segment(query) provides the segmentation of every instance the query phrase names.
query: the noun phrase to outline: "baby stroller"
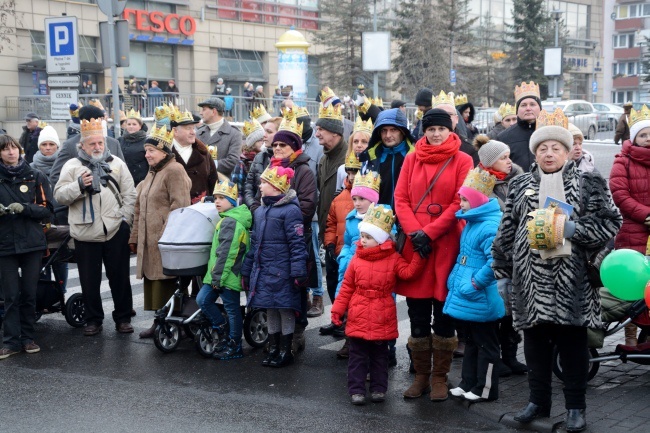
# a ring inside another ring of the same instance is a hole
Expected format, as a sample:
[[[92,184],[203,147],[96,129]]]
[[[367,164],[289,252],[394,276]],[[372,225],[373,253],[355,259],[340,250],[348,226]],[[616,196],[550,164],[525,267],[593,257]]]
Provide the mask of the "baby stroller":
[[[65,300],[63,284],[57,277],[56,272],[51,272],[54,265],[62,263],[74,263],[74,242],[71,238],[68,225],[52,225],[46,232],[46,238],[50,255],[44,258],[36,293],[36,318],[37,322],[44,314],[62,313],[69,325],[77,328],[85,326],[83,297],[81,293],[76,293]]]
[[[166,275],[177,277],[177,290],[164,307],[155,313],[156,327],[154,333],[154,342],[157,348],[165,353],[173,352],[180,343],[183,333],[194,338],[196,348],[203,356],[211,357],[219,341],[219,335],[212,327],[209,321],[201,312],[194,297],[183,293],[180,287],[180,277],[191,276],[200,280],[207,270],[213,235],[219,218],[215,206],[210,203],[197,203],[197,204],[171,212],[164,232],[158,244],[162,259],[163,271]],[[266,324],[266,311],[257,309],[253,310],[244,310],[244,338],[253,347],[263,347],[268,339],[268,332]],[[224,316],[227,316],[222,306],[218,304]]]

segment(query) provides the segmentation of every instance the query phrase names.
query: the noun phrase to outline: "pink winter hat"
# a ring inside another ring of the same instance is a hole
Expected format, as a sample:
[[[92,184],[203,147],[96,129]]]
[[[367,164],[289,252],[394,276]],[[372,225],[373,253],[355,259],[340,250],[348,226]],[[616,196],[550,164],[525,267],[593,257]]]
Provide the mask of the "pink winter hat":
[[[489,198],[484,194],[475,189],[465,186],[463,186],[459,189],[458,194],[466,198],[470,205],[472,209],[476,208],[488,202]]]

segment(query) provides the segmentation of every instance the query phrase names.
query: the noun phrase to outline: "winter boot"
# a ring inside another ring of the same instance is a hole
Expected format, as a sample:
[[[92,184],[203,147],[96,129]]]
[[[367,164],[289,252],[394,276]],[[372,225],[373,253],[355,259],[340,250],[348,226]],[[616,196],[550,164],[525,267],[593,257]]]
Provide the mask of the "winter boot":
[[[638,342],[637,335],[637,326],[631,323],[627,325],[626,325],[624,329],[625,337],[625,345],[628,346],[637,346]]]
[[[512,370],[504,363],[502,359],[498,360],[497,368],[499,376],[500,377],[508,377],[512,375]]]
[[[228,360],[242,358],[243,356],[242,344],[241,340],[237,341],[233,339],[230,339],[227,344],[226,348],[222,351],[214,354],[213,357],[218,360]]]
[[[339,359],[348,359],[349,357],[349,340],[346,336],[345,341],[343,346],[338,352],[337,350],[336,357]]]
[[[322,296],[314,295],[313,298],[312,302],[311,307],[307,312],[307,317],[312,318],[321,316],[323,313],[323,298]]]
[[[433,359],[433,368],[431,378],[431,387],[430,400],[435,402],[447,400],[449,390],[447,380],[447,375],[450,370],[453,357],[454,351],[458,345],[458,339],[456,336],[448,338],[441,337],[434,334],[431,336]]]
[[[525,375],[528,371],[526,364],[519,362],[516,355],[517,355],[518,344],[510,342],[510,343],[506,345],[501,347],[502,357],[502,362],[510,369],[512,374],[519,375]]]
[[[410,335],[408,342],[408,346],[411,352],[411,356],[415,370],[415,376],[413,384],[403,393],[404,398],[410,399],[419,397],[429,391],[429,380],[431,372],[431,341],[430,337],[415,338]]]
[[[276,357],[270,361],[269,366],[278,368],[286,366],[291,364],[294,362],[294,358],[292,350],[292,345],[294,337],[294,334],[288,334],[286,335],[281,335],[280,340],[280,351],[277,357]]]
[[[262,364],[264,366],[269,366],[272,360],[276,358],[279,354],[280,350],[280,332],[272,334],[269,334],[269,348],[268,355],[263,359]]]
[[[305,350],[305,346],[306,342],[305,337],[305,329],[301,324],[296,324],[293,336],[294,336],[292,350],[294,354],[296,354]]]
[[[526,374],[528,370],[526,365],[518,361],[516,356],[518,348],[518,345],[521,340],[519,333],[513,328],[513,321],[512,316],[506,316],[500,320],[499,335],[499,340],[501,348],[501,361],[498,366],[499,370],[499,377],[505,377],[512,374],[519,375]]]
[[[151,327],[146,330],[139,333],[139,337],[140,339],[144,339],[153,338],[156,326],[155,320]]]

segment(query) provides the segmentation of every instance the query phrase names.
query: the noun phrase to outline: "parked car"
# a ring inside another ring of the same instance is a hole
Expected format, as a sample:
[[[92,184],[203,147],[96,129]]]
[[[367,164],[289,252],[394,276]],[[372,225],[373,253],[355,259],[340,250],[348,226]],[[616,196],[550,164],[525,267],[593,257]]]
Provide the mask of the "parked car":
[[[608,131],[615,130],[617,123],[621,116],[624,112],[624,109],[618,105],[606,103],[593,103],[592,105],[596,110],[599,116],[598,121],[599,129],[603,129]]]
[[[592,104],[585,100],[563,100],[558,102],[548,101],[542,101],[542,108],[547,111],[553,111],[557,107],[561,108],[571,123],[577,126],[582,132],[587,140],[594,140],[598,129],[598,115]]]
[[[478,108],[473,122],[474,126],[478,129],[479,133],[483,134],[487,134],[491,130],[494,125],[494,114],[499,108],[487,107],[489,108]]]

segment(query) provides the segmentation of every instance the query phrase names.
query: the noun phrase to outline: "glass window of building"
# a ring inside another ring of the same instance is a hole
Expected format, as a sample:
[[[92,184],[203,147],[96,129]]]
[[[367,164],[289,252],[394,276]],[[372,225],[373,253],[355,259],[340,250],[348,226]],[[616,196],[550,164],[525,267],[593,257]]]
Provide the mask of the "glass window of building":
[[[263,53],[255,51],[228,49],[218,48],[218,73],[221,78],[239,81],[244,80],[257,80],[267,81],[267,76],[263,60]]]
[[[313,99],[317,96],[320,91],[320,58],[315,56],[308,56],[308,75],[307,80],[308,88],[307,99]]]
[[[130,66],[124,69],[124,76],[128,77],[132,75],[137,78],[146,79],[147,83],[153,80],[167,80],[175,77],[174,70],[174,47],[170,45],[160,44],[132,42],[130,45]]]
[[[158,2],[149,1],[141,0],[128,0],[127,7],[131,9],[139,10],[158,11],[165,13],[171,13],[175,12],[175,6],[171,4]]]

